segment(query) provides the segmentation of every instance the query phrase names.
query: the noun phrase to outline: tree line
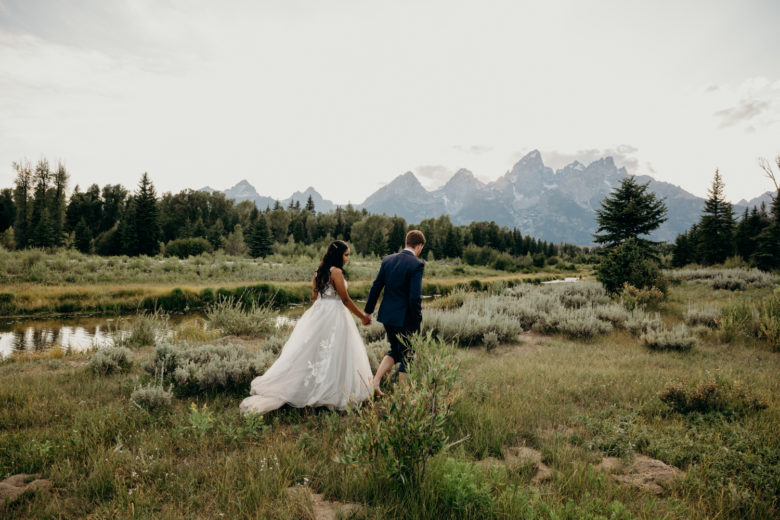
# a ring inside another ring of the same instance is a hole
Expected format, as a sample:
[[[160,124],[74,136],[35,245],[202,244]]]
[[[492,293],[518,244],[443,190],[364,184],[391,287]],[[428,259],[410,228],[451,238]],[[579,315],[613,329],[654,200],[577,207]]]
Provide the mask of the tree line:
[[[780,186],[768,209],[764,203],[751,209],[746,207],[740,219],[735,218],[733,207],[724,197],[724,184],[720,174],[716,170],[700,220],[689,229],[677,237],[672,252],[672,266],[679,267],[692,263],[704,265],[720,264],[730,258],[736,257],[742,261],[763,270],[771,270],[780,268]],[[774,175],[768,170],[771,179],[775,180]],[[776,161],[780,169],[780,157]]]
[[[382,256],[399,250],[410,227],[402,217],[371,214],[348,205],[327,213],[317,212],[311,196],[303,206],[298,200],[284,207],[277,201],[273,206],[261,210],[251,201],[234,202],[218,192],[209,193],[187,189],[175,194],[168,192],[158,197],[151,179],[145,172],[132,193],[121,185],[89,186],[84,192],[77,185],[68,199],[66,193],[69,177],[62,163],[53,168],[43,158],[34,167],[29,163],[13,163],[16,174],[14,187],[0,190],[0,242],[7,249],[66,247],[100,255],[164,255],[184,257],[222,249],[232,255],[268,256],[282,244],[319,244],[336,238],[349,241],[357,253]],[[555,245],[521,233],[518,229],[498,226],[495,222],[473,222],[468,225],[455,226],[446,215],[421,221],[412,227],[423,230],[427,238],[426,258],[461,258],[468,263],[510,269],[531,263],[541,266],[550,259],[561,255],[577,260],[588,250],[570,245]]]

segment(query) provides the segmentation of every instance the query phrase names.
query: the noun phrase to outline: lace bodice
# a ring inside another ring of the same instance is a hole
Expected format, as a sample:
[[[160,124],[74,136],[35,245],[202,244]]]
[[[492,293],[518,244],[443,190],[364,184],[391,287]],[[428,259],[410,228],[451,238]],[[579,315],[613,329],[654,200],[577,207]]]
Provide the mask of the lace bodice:
[[[336,300],[341,299],[333,284],[331,279],[326,285],[324,290],[320,292],[320,297],[324,299],[332,299]],[[345,286],[349,287],[348,285],[345,279]],[[333,267],[331,267],[330,270],[332,272]]]

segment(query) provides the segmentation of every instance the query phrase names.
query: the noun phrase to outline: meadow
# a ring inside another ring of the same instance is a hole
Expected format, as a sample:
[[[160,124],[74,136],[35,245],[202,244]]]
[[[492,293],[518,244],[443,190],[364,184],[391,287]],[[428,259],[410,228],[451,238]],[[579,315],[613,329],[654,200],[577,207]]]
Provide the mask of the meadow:
[[[0,514],[20,518],[323,518],[326,511],[348,518],[507,518],[606,519],[771,518],[780,516],[780,402],[780,294],[777,277],[743,269],[692,270],[667,272],[671,281],[668,297],[629,292],[611,299],[595,281],[545,285],[508,283],[502,279],[470,288],[470,272],[444,296],[424,302],[424,332],[442,341],[421,370],[420,386],[387,385],[388,396],[349,412],[286,408],[261,416],[240,416],[237,405],[248,392],[248,382],[273,362],[290,330],[273,327],[278,311],[269,305],[249,305],[235,299],[208,306],[206,328],[188,326],[164,335],[165,314],[146,314],[115,348],[83,354],[54,352],[14,356],[0,363],[0,478],[25,473],[48,480],[47,485],[1,507]],[[379,325],[361,329],[374,368],[386,346]],[[417,456],[419,464],[410,470],[390,464],[395,458]],[[395,428],[384,442],[369,438],[371,428]],[[426,400],[433,387],[442,400]],[[721,287],[720,279],[737,280]]]
[[[13,316],[72,314],[125,314],[143,310],[161,310],[175,312],[205,308],[219,298],[231,296],[249,302],[273,302],[278,306],[309,301],[311,297],[311,277],[320,260],[311,247],[282,252],[259,260],[226,255],[221,252],[196,256],[185,259],[142,256],[138,257],[85,255],[73,250],[63,250],[53,253],[36,250],[8,251],[0,247],[0,316]],[[523,272],[512,273],[481,266],[471,266],[451,261],[431,261],[427,265],[424,294],[431,295],[447,292],[460,283],[484,285],[497,281],[535,282],[585,274],[587,268],[564,264],[542,268],[529,267]],[[380,263],[379,257],[353,255],[348,271],[352,295],[357,298],[366,296]]]

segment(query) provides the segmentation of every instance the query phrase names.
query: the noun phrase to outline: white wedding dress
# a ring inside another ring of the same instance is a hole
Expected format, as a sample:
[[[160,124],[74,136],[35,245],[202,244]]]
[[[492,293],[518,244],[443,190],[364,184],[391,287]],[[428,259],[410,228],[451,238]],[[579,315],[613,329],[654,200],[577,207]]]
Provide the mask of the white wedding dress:
[[[330,281],[312,306],[302,315],[276,361],[264,374],[254,379],[251,384],[250,396],[244,399],[240,405],[241,412],[265,413],[287,404],[296,407],[315,406],[326,406],[332,409],[344,409],[351,403],[361,402],[370,397],[372,373],[363,342],[351,313],[342,302]]]

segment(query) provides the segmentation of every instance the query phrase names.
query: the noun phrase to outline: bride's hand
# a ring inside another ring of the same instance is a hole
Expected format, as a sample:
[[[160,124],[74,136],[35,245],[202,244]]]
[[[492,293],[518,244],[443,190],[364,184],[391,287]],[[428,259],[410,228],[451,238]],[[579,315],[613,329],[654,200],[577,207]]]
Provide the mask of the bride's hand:
[[[361,319],[361,321],[364,326],[368,326],[372,323],[372,319],[370,314],[364,313]]]

